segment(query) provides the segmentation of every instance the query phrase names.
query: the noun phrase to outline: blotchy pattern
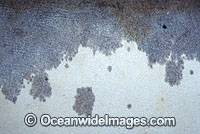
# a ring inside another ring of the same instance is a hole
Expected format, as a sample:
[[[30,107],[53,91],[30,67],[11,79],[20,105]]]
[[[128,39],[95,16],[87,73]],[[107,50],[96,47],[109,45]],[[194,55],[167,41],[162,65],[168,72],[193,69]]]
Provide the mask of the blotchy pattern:
[[[167,62],[166,67],[166,76],[165,81],[169,83],[172,87],[174,85],[178,85],[180,84],[180,80],[182,80],[182,70],[184,69],[183,62],[182,60],[181,60],[177,62],[171,61]]]
[[[83,115],[87,116],[88,115],[92,115],[92,112],[95,100],[95,96],[92,90],[92,87],[81,87],[83,88],[78,88],[77,91],[77,95],[75,97],[76,100],[74,106],[73,105],[73,110],[75,110],[78,115]]]
[[[15,0],[0,0],[0,87],[2,87],[2,92],[6,98],[15,103],[20,92],[23,87],[23,81],[31,79],[31,75],[34,74],[32,87],[30,93],[35,99],[37,98],[42,101],[46,101],[46,97],[50,97],[53,91],[46,77],[48,77],[45,71],[59,66],[64,55],[66,60],[71,61],[78,52],[80,45],[91,48],[94,52],[99,51],[107,56],[112,54],[117,49],[121,47],[121,40],[123,39],[136,41],[138,45],[138,49],[146,53],[150,67],[157,63],[161,65],[165,65],[166,71],[165,81],[172,86],[180,84],[183,77],[182,72],[184,68],[184,60],[195,60],[200,61],[200,1],[198,0],[148,0],[150,1],[142,0],[77,0]],[[70,67],[66,64],[66,68]]]
[[[89,47],[93,50],[94,54],[97,50],[105,55],[109,55],[121,46],[121,32],[122,30],[115,19],[104,14],[99,10],[92,7],[87,7],[72,11],[74,10],[61,9],[57,7],[52,8],[52,6],[47,3],[38,8],[32,8],[28,10],[23,10],[17,11],[6,6],[0,6],[0,80],[0,84],[3,93],[7,98],[15,103],[23,85],[23,80],[25,79],[29,80],[33,73],[35,76],[30,94],[42,101],[44,100],[52,94],[50,85],[45,79],[46,74],[44,70],[49,70],[53,68],[57,68],[61,62],[61,58],[65,55],[65,59],[71,61],[78,51],[79,46]]]
[[[46,97],[50,97],[52,94],[50,84],[49,84],[47,76],[37,75],[36,77],[35,75],[33,82],[32,87],[30,91],[30,93],[33,97],[35,100],[37,97],[41,100],[39,101],[46,101]]]
[[[150,68],[154,66],[152,65],[158,63],[161,65],[165,65],[166,69],[166,74],[165,81],[172,86],[179,85],[182,78],[182,73],[184,62],[183,60],[194,60],[200,61],[200,39],[199,41],[200,33],[200,1],[196,0],[186,1],[188,0],[157,0],[159,1],[153,0],[148,1],[142,0],[126,0],[122,1],[117,1],[112,3],[113,6],[118,8],[114,12],[119,20],[120,24],[124,29],[126,33],[132,40],[136,40],[139,50],[145,52],[148,58]],[[179,65],[175,65],[178,61]]]

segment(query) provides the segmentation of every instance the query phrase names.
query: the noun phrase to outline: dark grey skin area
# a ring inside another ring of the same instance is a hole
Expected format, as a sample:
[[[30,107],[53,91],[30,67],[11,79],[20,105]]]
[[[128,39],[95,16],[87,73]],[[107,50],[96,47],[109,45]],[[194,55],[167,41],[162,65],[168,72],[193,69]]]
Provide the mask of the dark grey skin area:
[[[35,75],[33,82],[32,87],[30,91],[30,95],[32,95],[34,100],[35,99],[38,97],[40,100],[41,101],[45,102],[46,101],[46,97],[50,97],[52,94],[50,84],[49,84],[47,76],[37,75],[36,77]]]
[[[108,66],[107,69],[110,73],[112,70],[112,66]]]
[[[31,79],[31,74],[34,74],[33,83],[30,93],[35,99],[37,98],[42,101],[46,101],[46,97],[50,97],[53,92],[49,83],[44,77],[48,77],[45,71],[59,66],[64,55],[66,61],[72,61],[74,56],[78,53],[78,49],[80,46],[92,48],[94,54],[98,51],[108,56],[122,46],[121,43],[122,38],[135,41],[137,42],[139,50],[145,52],[149,62],[149,66],[153,67],[156,63],[166,66],[166,72],[165,81],[172,86],[180,84],[182,79],[182,72],[184,65],[182,55],[185,55],[186,60],[193,60],[200,61],[200,9],[200,1],[198,0],[118,0],[64,0],[0,0],[0,87],[2,87],[2,92],[7,99],[15,103],[20,92],[23,87],[23,79]]]
[[[94,54],[97,50],[105,55],[109,55],[121,46],[122,30],[117,23],[116,18],[109,17],[105,14],[103,14],[101,10],[90,7],[81,8],[74,11],[71,9],[63,9],[47,3],[38,7],[26,9],[27,10],[11,8],[8,6],[0,6],[0,82],[0,86],[2,86],[2,91],[6,98],[15,103],[23,85],[23,80],[25,79],[29,80],[31,75],[34,74],[33,83],[30,93],[34,99],[39,98],[42,102],[46,97],[50,97],[52,93],[51,91],[50,84],[44,78],[46,75],[45,70],[49,70],[58,67],[64,54],[67,61],[72,61],[74,56],[78,53],[79,46],[89,47],[93,50]]]
[[[73,106],[73,110],[77,113],[79,114],[77,115],[83,115],[87,116],[88,115],[92,115],[92,112],[95,100],[95,96],[92,90],[92,87],[81,87],[83,88],[78,88],[77,91],[77,95],[75,97],[76,100],[74,105]]]
[[[184,61],[178,61],[177,63],[173,61],[169,61],[168,63],[167,61],[166,68],[166,74],[165,81],[169,83],[171,84],[169,85],[179,85],[180,83],[180,79],[181,81],[183,77],[182,74],[182,70],[184,69],[183,62]]]

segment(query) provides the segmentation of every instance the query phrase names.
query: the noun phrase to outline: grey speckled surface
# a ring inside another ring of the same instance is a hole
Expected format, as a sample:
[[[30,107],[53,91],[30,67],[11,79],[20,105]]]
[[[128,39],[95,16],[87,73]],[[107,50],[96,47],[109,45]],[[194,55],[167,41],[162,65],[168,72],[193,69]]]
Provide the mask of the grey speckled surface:
[[[198,71],[200,56],[200,0],[194,0],[189,1],[183,0],[152,0],[148,1],[142,0],[116,0],[112,1],[102,0],[90,0],[86,1],[78,0],[73,1],[67,0],[55,1],[57,0],[19,0],[15,1],[9,0],[0,0],[0,86],[2,89],[2,95],[1,113],[5,114],[2,109],[10,110],[3,104],[8,102],[11,109],[17,105],[21,107],[28,104],[21,103],[18,99],[28,96],[44,102],[32,100],[28,103],[37,102],[40,108],[45,105],[50,106],[49,102],[56,101],[56,95],[58,88],[64,85],[68,87],[65,83],[69,84],[69,88],[65,89],[67,93],[74,97],[73,91],[80,87],[91,87],[95,95],[95,103],[90,103],[89,109],[89,113],[93,112],[90,107],[101,101],[101,96],[99,99],[98,93],[110,92],[109,94],[128,94],[133,95],[132,91],[144,97],[143,103],[148,103],[145,95],[164,92],[170,102],[163,104],[163,99],[159,99],[159,105],[167,105],[172,107],[172,111],[168,111],[166,115],[174,113],[178,116],[178,108],[170,106],[175,103],[177,107],[181,106],[184,98],[188,101],[181,111],[191,109],[193,110],[191,119],[188,118],[183,124],[195,118],[199,110],[199,86],[197,83],[200,77]],[[107,98],[104,96],[102,100],[107,101],[107,99],[113,103],[111,110],[118,106],[119,111],[121,103],[126,109],[130,102],[124,103],[127,99]],[[200,123],[199,119],[193,126],[193,133],[200,132],[197,127]],[[135,108],[140,109],[140,103],[136,98]],[[145,89],[142,95],[134,88]],[[181,88],[183,92],[190,92],[189,95],[180,93]],[[130,79],[126,79],[127,76],[125,72],[129,72]],[[154,79],[159,78],[159,83],[155,84]],[[61,77],[64,71],[68,78]],[[49,73],[57,70],[58,75]],[[76,86],[70,85],[70,78]],[[83,110],[76,106],[76,112]],[[66,70],[59,69],[64,64]],[[18,96],[26,91],[27,95]],[[108,75],[112,75],[113,79],[109,79]],[[181,98],[173,98],[174,94]],[[99,73],[98,67],[103,67]],[[183,127],[177,127],[176,132]],[[83,79],[91,76],[92,79]],[[94,66],[88,66],[89,62]],[[134,106],[131,102],[132,108],[134,111]],[[94,90],[101,88],[98,92]],[[154,129],[147,132],[154,132]],[[182,96],[178,95],[177,93],[184,95]],[[118,77],[119,73],[122,78]],[[153,99],[149,103],[154,102]],[[147,113],[148,109],[143,113]],[[106,111],[99,113],[106,113]]]

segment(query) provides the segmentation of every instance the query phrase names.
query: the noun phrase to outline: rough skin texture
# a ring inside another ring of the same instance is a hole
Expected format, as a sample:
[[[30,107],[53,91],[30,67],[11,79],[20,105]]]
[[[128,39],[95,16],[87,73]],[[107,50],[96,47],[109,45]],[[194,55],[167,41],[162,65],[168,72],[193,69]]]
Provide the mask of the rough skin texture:
[[[44,101],[44,102],[46,101],[46,97],[50,97],[52,93],[51,90],[50,84],[49,84],[47,76],[43,76],[39,75],[40,76],[35,76],[33,82],[32,87],[30,91],[30,93],[33,97],[34,99],[39,98],[40,101]]]
[[[77,95],[75,97],[76,100],[74,106],[73,105],[73,110],[75,110],[78,115],[83,115],[87,116],[88,115],[92,115],[92,112],[95,100],[95,96],[93,92],[92,93],[92,88],[90,87],[81,87],[83,88],[78,88],[77,91]]]
[[[179,85],[182,78],[183,62],[183,54],[186,60],[195,60],[200,61],[200,9],[200,1],[198,0],[134,0],[45,0],[0,0],[0,86],[5,97],[14,103],[17,101],[17,97],[23,87],[23,79],[31,79],[31,74],[34,74],[33,83],[31,91],[32,98],[38,98],[43,101],[52,94],[50,84],[42,78],[48,75],[44,71],[59,67],[64,54],[67,61],[71,61],[78,52],[79,45],[91,48],[94,53],[98,51],[108,56],[117,49],[121,47],[121,42],[122,38],[136,41],[138,45],[138,49],[146,53],[149,61],[149,66],[153,67],[153,64],[157,64],[165,65],[166,69],[166,74],[165,81],[172,86]],[[37,86],[38,79],[42,80]]]
[[[183,64],[183,62],[179,61],[177,62],[179,63],[177,63],[173,61],[169,61],[168,63],[167,61],[166,68],[166,76],[165,81],[169,83],[171,86],[175,85],[179,85],[181,80],[182,80],[183,76],[182,75],[182,70],[184,69]]]
[[[35,76],[31,91],[32,98],[39,98],[43,101],[44,99],[52,94],[50,86],[47,82],[42,79],[46,76],[45,70],[49,70],[58,67],[64,54],[66,60],[71,61],[78,51],[79,46],[90,47],[94,52],[98,51],[106,55],[111,55],[117,48],[121,47],[121,34],[122,30],[115,19],[104,14],[98,9],[91,7],[78,8],[76,11],[66,9],[62,9],[58,7],[49,5],[47,3],[38,7],[25,9],[19,5],[15,5],[14,9],[4,4],[4,6],[0,6],[0,80],[0,87],[2,87],[2,91],[6,98],[14,102],[15,104],[17,96],[18,96],[23,85],[23,79],[30,79],[31,74],[34,74]]]

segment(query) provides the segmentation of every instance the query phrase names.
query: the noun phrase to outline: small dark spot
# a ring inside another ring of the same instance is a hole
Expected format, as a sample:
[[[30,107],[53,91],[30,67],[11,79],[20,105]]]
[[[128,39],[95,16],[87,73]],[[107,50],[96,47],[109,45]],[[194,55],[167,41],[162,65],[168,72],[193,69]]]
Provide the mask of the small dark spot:
[[[49,80],[46,76],[45,79],[47,82]]]
[[[110,73],[112,70],[112,66],[108,66],[107,68]]]
[[[128,104],[127,107],[129,109],[133,106],[130,104]]]
[[[127,51],[130,52],[130,47],[129,48],[128,46]]]
[[[65,68],[69,68],[69,65],[67,64],[65,64]]]
[[[67,60],[72,61],[72,57],[68,57],[70,58]]]
[[[16,103],[17,99],[16,95],[14,98],[13,96],[13,103]]]
[[[164,99],[162,96],[160,99],[163,103]]]
[[[190,74],[193,75],[194,73],[194,71],[192,70],[190,70]]]
[[[167,26],[165,24],[161,27],[164,29],[167,29]]]

